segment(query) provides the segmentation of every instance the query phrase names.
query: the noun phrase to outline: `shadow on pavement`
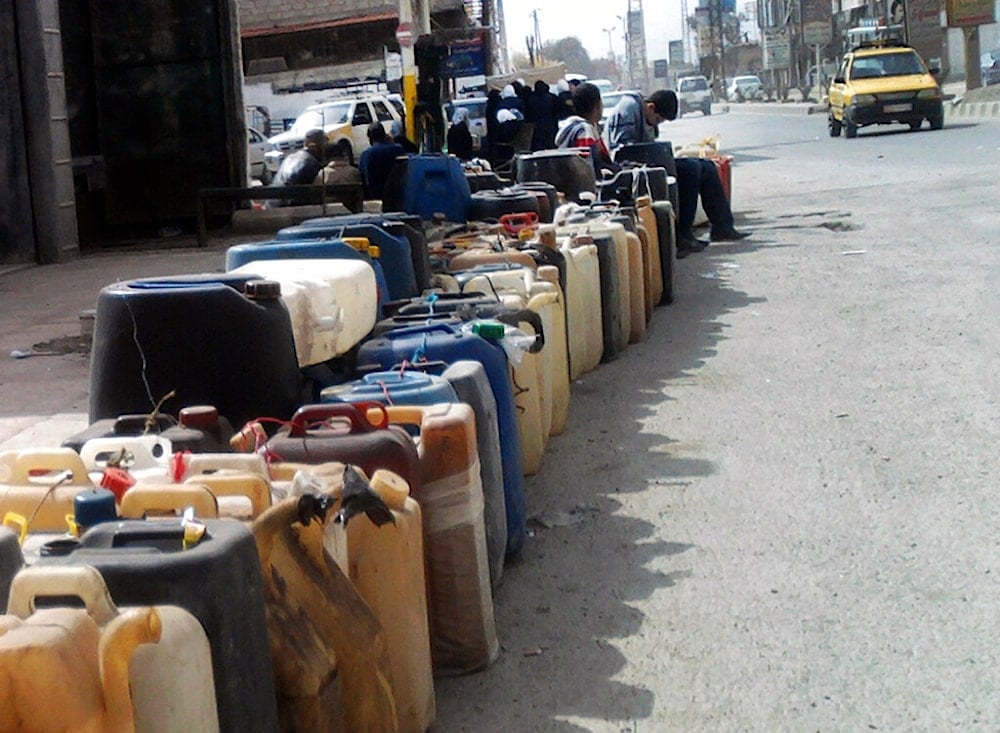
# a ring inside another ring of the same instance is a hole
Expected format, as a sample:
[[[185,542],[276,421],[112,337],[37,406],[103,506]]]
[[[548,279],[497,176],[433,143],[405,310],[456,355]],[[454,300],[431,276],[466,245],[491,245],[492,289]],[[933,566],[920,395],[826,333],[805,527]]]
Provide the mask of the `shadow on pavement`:
[[[509,567],[496,597],[497,622],[503,648],[499,661],[486,671],[465,677],[438,680],[438,731],[582,731],[596,728],[631,731],[653,713],[655,683],[641,686],[620,681],[628,663],[618,644],[641,637],[645,615],[633,605],[684,582],[693,571],[683,558],[692,545],[657,537],[658,521],[667,516],[671,502],[682,497],[696,478],[714,473],[713,461],[693,457],[663,428],[672,385],[684,383],[715,355],[718,343],[727,336],[720,317],[760,301],[730,287],[724,274],[706,279],[705,272],[719,272],[718,255],[732,256],[758,248],[752,241],[721,249],[715,246],[678,264],[676,303],[656,309],[645,342],[629,347],[617,360],[602,366],[575,383],[567,433],[550,441],[541,473],[528,480],[527,499],[533,530],[520,561]],[[638,507],[660,506],[656,516],[641,516]]]

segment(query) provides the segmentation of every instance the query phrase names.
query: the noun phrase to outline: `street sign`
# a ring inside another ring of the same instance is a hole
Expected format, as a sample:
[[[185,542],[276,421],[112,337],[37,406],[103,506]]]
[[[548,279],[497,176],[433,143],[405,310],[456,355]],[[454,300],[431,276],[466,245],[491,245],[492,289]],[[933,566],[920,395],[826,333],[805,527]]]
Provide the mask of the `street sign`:
[[[657,59],[653,61],[654,69],[654,78],[660,79],[661,78],[667,78],[668,74],[668,61],[665,59]]]
[[[668,51],[670,65],[675,66],[683,66],[684,62],[684,44],[683,40],[672,40],[668,42],[669,53]]]
[[[765,69],[788,69],[790,65],[790,41],[786,27],[764,28],[763,35],[763,65]]]
[[[395,35],[397,41],[401,47],[412,47],[414,43],[414,36],[412,23],[404,22],[399,24],[396,30]]]

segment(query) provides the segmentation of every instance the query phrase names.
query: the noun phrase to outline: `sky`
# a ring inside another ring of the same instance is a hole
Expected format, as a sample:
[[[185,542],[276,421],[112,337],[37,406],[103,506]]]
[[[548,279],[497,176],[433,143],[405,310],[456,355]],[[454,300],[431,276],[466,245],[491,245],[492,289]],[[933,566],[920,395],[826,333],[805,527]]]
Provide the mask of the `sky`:
[[[616,17],[620,15],[624,18],[628,10],[629,0],[611,0],[604,2],[593,0],[502,0],[505,19],[505,27],[510,55],[526,52],[525,36],[533,35],[533,20],[530,13],[537,8],[540,34],[543,43],[570,36],[577,36],[592,58],[604,58],[608,57],[609,37],[602,29],[612,29],[611,40],[617,57],[623,57],[625,53],[623,22]],[[646,0],[642,3],[645,26],[645,34],[648,59],[667,58],[667,41],[681,39],[682,27],[681,0]],[[697,5],[697,0],[687,0],[689,14]]]

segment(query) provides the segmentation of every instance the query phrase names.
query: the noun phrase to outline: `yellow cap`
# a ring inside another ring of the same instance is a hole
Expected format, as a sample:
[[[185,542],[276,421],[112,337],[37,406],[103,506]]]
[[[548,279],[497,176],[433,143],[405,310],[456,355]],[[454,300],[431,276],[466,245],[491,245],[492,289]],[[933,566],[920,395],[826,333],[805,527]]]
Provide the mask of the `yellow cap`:
[[[370,241],[364,237],[345,237],[341,240],[346,244],[360,251],[367,251],[370,246]]]
[[[371,486],[389,508],[398,511],[404,508],[406,499],[409,494],[409,487],[406,481],[399,475],[385,469],[378,469],[374,473],[370,481]]]
[[[368,253],[371,258],[376,259],[380,257],[380,247],[376,245],[371,245],[371,243],[368,247]]]

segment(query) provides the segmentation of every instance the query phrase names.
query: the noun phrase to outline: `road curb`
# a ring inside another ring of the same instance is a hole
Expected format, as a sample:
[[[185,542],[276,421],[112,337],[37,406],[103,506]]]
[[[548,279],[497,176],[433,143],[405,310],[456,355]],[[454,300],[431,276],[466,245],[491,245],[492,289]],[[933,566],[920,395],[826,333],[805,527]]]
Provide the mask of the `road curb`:
[[[959,101],[945,105],[945,118],[975,119],[993,119],[1000,118],[1000,101],[970,103]]]

